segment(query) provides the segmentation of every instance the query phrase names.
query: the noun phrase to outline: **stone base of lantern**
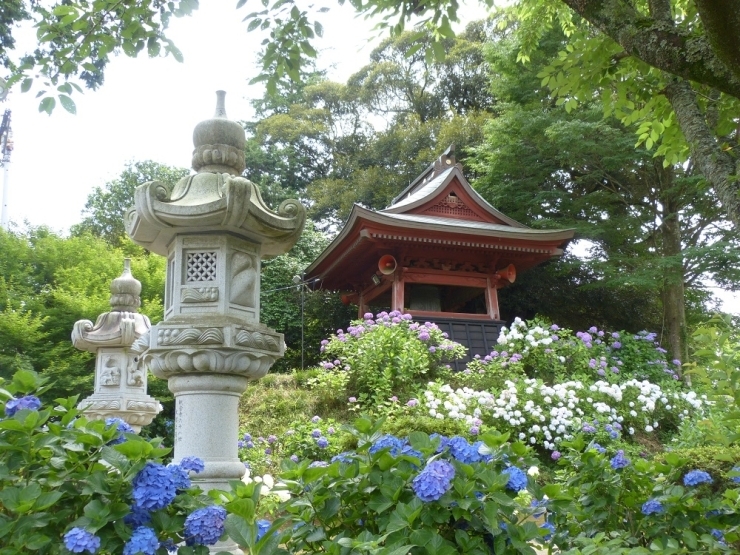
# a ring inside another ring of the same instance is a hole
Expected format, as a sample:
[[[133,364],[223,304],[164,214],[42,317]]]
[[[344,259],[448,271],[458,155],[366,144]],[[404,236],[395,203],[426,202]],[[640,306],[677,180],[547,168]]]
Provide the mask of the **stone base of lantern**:
[[[240,397],[247,387],[248,379],[242,376],[215,374],[172,375],[169,379],[168,385],[175,397],[176,405],[174,462],[188,456],[197,456],[205,462],[205,469],[193,478],[194,482],[206,492],[212,489],[230,489],[229,481],[241,479],[245,472],[245,466],[238,458],[238,431],[239,425],[238,408]]]
[[[162,409],[161,404],[151,396],[145,395],[140,395],[128,397],[114,394],[95,393],[78,403],[79,408],[84,411],[84,415],[91,420],[101,420],[109,418],[120,418],[129,424],[136,433],[140,433],[141,427],[149,425],[156,416]]]

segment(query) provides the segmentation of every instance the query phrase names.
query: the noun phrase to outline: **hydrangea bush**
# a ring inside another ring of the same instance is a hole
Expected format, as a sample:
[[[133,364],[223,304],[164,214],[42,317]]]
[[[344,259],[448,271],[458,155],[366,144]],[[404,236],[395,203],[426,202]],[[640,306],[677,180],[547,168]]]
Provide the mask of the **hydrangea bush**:
[[[370,313],[365,314],[363,320],[353,321],[346,331],[340,329],[329,339],[322,341],[321,351],[327,359],[322,365],[325,370],[340,369],[348,373],[347,388],[358,400],[374,405],[385,401],[394,395],[401,396],[419,380],[433,379],[445,362],[461,358],[465,353],[464,347],[452,341],[434,324],[413,322],[410,315],[394,311],[389,313],[381,312],[375,316]]]
[[[554,543],[565,553],[629,553],[634,555],[653,553],[737,553],[740,525],[740,505],[739,472],[730,472],[729,480],[732,487],[718,491],[712,487],[716,479],[703,469],[694,467],[695,462],[672,453],[667,454],[663,462],[628,457],[623,451],[611,452],[599,449],[581,435],[562,445],[563,455],[558,462],[559,487],[550,490],[551,498],[547,506],[548,517],[555,525]]]
[[[285,461],[282,479],[292,497],[281,506],[284,516],[275,520],[266,537],[257,540],[256,513],[248,511],[226,523],[230,536],[252,553],[396,553],[400,554],[507,553],[534,553],[528,543],[543,542],[552,531],[531,518],[535,511],[530,504],[531,498],[542,499],[543,492],[527,474],[532,462],[528,447],[521,442],[507,443],[506,437],[488,433],[473,445],[461,437],[447,438],[414,432],[406,440],[380,433],[380,425],[362,417],[354,423],[358,449],[335,456],[331,462]],[[252,498],[253,491],[242,487],[231,500]]]
[[[548,385],[532,378],[522,378],[516,382],[507,380],[499,392],[479,391],[466,387],[453,390],[451,386],[437,382],[430,382],[415,408],[419,414],[427,414],[440,420],[450,419],[464,421],[469,428],[491,427],[503,432],[509,432],[522,441],[554,451],[561,441],[572,439],[579,432],[592,434],[601,441],[628,439],[636,433],[640,434],[675,430],[681,420],[701,413],[707,398],[689,390],[681,390],[669,383],[665,389],[653,383],[631,379],[619,384],[611,384],[601,380],[591,383],[574,380]]]
[[[33,372],[21,370],[9,382],[0,381],[0,411],[5,417],[0,420],[0,554],[30,553],[51,554],[62,553],[161,554],[185,541],[191,553],[208,553],[207,547],[223,534],[223,528],[206,523],[212,531],[209,537],[189,533],[185,521],[201,522],[200,511],[214,502],[191,485],[189,472],[200,472],[204,465],[199,459],[185,458],[177,465],[161,463],[170,450],[161,448],[158,440],[145,440],[134,434],[127,424],[117,419],[105,421],[89,421],[76,408],[77,398],[60,399],[55,407],[44,406],[38,396],[44,381]]]

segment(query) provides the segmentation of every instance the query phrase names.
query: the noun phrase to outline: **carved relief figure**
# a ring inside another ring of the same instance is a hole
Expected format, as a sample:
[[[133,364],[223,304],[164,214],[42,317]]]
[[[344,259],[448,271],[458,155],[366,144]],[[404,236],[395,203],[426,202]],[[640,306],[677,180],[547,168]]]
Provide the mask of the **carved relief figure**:
[[[145,369],[142,364],[139,363],[138,357],[130,357],[129,360],[127,370],[127,384],[130,386],[144,386],[144,381]]]
[[[243,252],[234,252],[232,260],[232,272],[230,302],[247,307],[255,307],[254,295],[256,275],[253,258],[251,255]]]
[[[117,364],[116,358],[112,356],[108,356],[104,358],[101,370],[100,379],[100,384],[103,386],[115,386],[120,384],[120,379],[121,371]]]

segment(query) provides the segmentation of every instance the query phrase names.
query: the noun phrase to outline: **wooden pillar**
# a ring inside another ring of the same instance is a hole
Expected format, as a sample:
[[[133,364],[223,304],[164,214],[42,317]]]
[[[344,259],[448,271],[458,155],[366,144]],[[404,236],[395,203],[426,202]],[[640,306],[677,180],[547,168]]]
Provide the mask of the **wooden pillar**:
[[[393,279],[391,309],[403,312],[404,308],[404,283],[402,270],[400,267],[394,274]]]
[[[488,286],[486,292],[486,298],[488,310],[488,315],[495,320],[500,320],[500,316],[498,300],[497,289],[496,285],[498,280],[497,277],[488,277]]]

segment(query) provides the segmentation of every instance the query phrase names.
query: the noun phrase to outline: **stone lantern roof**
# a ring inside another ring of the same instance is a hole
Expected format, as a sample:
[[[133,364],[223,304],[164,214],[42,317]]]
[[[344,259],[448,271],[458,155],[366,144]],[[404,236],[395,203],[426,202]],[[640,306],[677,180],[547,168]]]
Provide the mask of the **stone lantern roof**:
[[[155,181],[139,186],[135,192],[135,208],[130,208],[125,217],[126,230],[134,241],[154,253],[167,256],[170,244],[176,235],[221,232],[261,245],[261,256],[275,256],[288,251],[300,236],[305,219],[305,209],[297,200],[285,200],[275,213],[267,207],[255,185],[240,175],[245,168],[244,157],[245,134],[240,124],[227,119],[224,104],[224,91],[218,91],[217,107],[213,117],[198,124],[193,134],[194,146],[192,166],[196,173],[181,179],[173,186]]]

